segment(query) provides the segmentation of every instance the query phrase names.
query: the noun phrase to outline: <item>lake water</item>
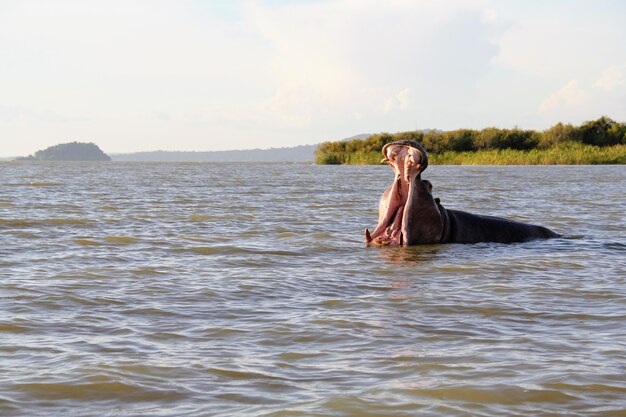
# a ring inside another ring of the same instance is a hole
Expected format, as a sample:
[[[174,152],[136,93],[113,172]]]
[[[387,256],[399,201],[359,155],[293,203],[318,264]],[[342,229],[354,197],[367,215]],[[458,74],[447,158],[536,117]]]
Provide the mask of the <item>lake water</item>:
[[[378,198],[393,179],[390,168],[382,166],[317,166],[301,164],[145,163],[0,163],[0,416],[526,416],[625,416],[626,408],[626,166],[431,167],[422,175],[434,183],[434,193],[446,207],[541,224],[563,234],[565,238],[516,244],[439,245],[407,248],[368,248],[363,245],[363,228],[376,226]]]

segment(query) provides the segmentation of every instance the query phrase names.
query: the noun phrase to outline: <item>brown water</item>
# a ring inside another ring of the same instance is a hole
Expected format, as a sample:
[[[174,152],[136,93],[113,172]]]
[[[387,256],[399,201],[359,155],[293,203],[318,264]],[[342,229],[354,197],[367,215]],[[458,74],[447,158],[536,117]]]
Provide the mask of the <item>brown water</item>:
[[[388,167],[364,167],[256,164],[42,163],[0,163],[0,415],[5,416],[481,416],[626,416],[626,168],[622,166],[475,167],[433,166],[424,174],[447,207],[542,224],[564,234],[565,238],[516,244],[443,245],[408,248],[366,248],[362,243],[364,228],[376,226],[378,199],[393,177]]]

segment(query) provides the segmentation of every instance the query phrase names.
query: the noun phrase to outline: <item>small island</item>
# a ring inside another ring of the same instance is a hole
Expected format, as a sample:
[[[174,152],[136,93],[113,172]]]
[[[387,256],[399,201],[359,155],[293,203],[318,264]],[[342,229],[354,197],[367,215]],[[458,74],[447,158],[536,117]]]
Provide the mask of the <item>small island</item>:
[[[394,134],[385,133],[375,134],[363,139],[322,143],[316,148],[315,159],[317,164],[381,164],[381,148],[388,143],[399,140],[413,140],[422,144],[429,154],[429,163],[436,165],[538,165],[561,164],[569,165],[580,164],[626,164],[626,123],[621,123],[602,115],[599,119],[586,122],[579,126],[560,123],[544,131],[513,129],[486,128],[481,130],[463,129],[448,131],[431,130],[402,132]]]
[[[18,158],[15,160],[28,161],[111,161],[111,157],[106,154],[96,145],[92,143],[70,142],[72,143],[59,144],[36,152],[31,156]]]

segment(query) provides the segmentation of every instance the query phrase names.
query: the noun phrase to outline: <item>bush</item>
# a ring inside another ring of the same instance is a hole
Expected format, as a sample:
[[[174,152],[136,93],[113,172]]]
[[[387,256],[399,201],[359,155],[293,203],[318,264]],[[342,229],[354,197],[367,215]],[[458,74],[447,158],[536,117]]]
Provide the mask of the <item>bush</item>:
[[[580,142],[581,138],[580,131],[570,124],[566,124],[558,123],[558,124],[546,130],[540,134],[538,147],[542,149],[550,148],[566,142]]]
[[[622,143],[624,137],[622,132],[624,126],[605,116],[603,116],[599,119],[594,121],[589,121],[583,124],[580,128],[580,132],[583,143],[598,146],[609,146]]]
[[[470,151],[476,151],[475,141],[475,137],[477,132],[469,129],[461,129],[457,130],[443,133],[445,147],[447,150],[459,152]]]

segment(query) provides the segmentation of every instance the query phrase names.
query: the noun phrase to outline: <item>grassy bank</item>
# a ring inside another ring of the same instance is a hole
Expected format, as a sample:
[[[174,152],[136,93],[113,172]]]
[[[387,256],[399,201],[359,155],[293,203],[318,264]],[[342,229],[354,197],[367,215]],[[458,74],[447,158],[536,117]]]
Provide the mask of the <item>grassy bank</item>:
[[[526,151],[522,151],[514,149],[494,149],[471,152],[445,152],[438,154],[428,153],[431,165],[584,165],[607,164],[626,164],[626,145],[618,145],[602,147],[571,142],[561,144],[549,149],[533,149]],[[380,163],[382,156],[380,152],[374,151],[370,152],[357,152],[344,155],[325,155],[324,159],[315,161],[319,164],[336,164],[341,163],[349,165],[374,165]]]
[[[572,142],[560,144],[552,148],[546,149],[519,150],[509,149],[484,150],[469,152],[459,152],[449,151],[441,153],[429,153],[430,163],[434,165],[549,165],[626,164],[626,145],[618,145],[603,147]],[[382,158],[380,151],[360,152],[337,154],[327,154],[315,160],[317,164],[351,164],[356,165],[379,164]]]
[[[461,129],[453,131],[412,131],[393,134],[384,133],[373,135],[366,139],[357,139],[349,141],[327,142],[320,144],[316,151],[316,164],[379,164],[382,158],[381,149],[385,144],[399,140],[413,140],[421,143],[428,152],[432,164],[518,165],[543,164],[626,164],[626,123],[617,122],[604,116],[599,119],[586,122],[579,126],[565,125],[560,123],[545,131],[487,128],[480,130]]]
[[[626,145],[618,145],[603,147],[570,142],[561,144],[555,147],[543,150],[537,149],[526,151],[509,149],[501,150],[490,150],[471,152],[445,152],[441,154],[429,155],[433,164],[448,165],[571,165],[580,164],[584,165],[591,164],[626,164]]]

